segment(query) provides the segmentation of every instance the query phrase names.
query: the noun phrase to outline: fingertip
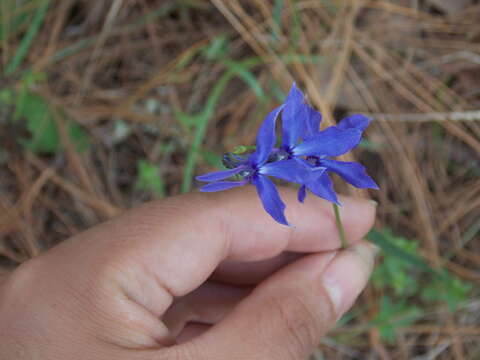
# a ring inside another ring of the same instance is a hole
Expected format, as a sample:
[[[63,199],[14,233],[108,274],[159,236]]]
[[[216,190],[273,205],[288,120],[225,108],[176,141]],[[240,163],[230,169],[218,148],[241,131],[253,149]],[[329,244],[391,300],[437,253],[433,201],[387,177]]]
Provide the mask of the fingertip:
[[[341,244],[331,203],[315,196],[310,196],[303,204],[298,202],[295,188],[278,187],[281,197],[287,206],[285,213],[288,223],[283,225],[275,221],[264,209],[253,185],[216,193],[195,193],[179,197],[177,202],[184,204],[184,212],[182,216],[191,219],[200,218],[204,234],[221,231],[231,245],[229,259],[256,261],[273,257],[286,250],[306,253],[339,249]],[[374,223],[376,206],[370,200],[339,196],[342,206],[339,208],[348,243],[354,244],[364,237]]]
[[[282,194],[287,205],[286,213],[287,217],[296,227],[291,228],[292,232],[288,250],[292,251],[301,252],[330,251],[338,249],[342,246],[333,208],[332,203],[318,197],[312,196],[303,204],[294,201],[288,189],[283,189]],[[362,239],[373,225],[375,218],[375,210],[376,206],[369,200],[344,196],[338,196],[342,206],[338,207],[343,226],[345,230],[347,241],[350,245],[356,243]]]
[[[322,276],[322,283],[335,309],[337,316],[341,316],[351,307],[358,296],[365,287],[373,269],[375,257],[379,250],[378,247],[365,241],[362,241],[357,244],[348,248],[337,255],[326,268]]]
[[[345,196],[340,196],[342,205],[339,209],[343,225],[345,229],[347,239],[349,243],[359,242],[369,231],[372,227],[375,221],[377,202],[368,199],[347,197]]]

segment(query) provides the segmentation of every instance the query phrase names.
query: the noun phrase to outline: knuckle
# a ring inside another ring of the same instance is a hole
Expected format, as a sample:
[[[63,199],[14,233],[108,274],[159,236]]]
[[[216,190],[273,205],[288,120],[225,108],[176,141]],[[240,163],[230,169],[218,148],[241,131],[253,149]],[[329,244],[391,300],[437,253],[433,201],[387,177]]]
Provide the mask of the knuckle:
[[[273,308],[277,313],[281,325],[291,341],[285,344],[285,348],[290,356],[289,358],[297,358],[299,354],[308,354],[318,343],[321,332],[321,328],[319,320],[315,310],[312,305],[308,304],[302,297],[293,295],[287,295],[284,299],[273,301]]]

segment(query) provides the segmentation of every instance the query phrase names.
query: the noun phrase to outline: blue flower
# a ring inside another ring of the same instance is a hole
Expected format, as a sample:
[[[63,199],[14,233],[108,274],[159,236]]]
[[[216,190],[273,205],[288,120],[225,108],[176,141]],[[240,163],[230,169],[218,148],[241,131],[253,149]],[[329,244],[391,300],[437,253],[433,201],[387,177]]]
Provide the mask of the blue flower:
[[[284,214],[285,206],[274,184],[269,177],[274,177],[301,185],[297,194],[300,202],[304,201],[307,189],[316,195],[337,204],[338,200],[328,173],[335,172],[355,187],[379,189],[377,185],[367,174],[364,167],[358,163],[333,160],[331,158],[345,153],[357,146],[370,120],[362,115],[353,115],[344,119],[337,124],[320,131],[321,114],[311,107],[305,102],[303,94],[294,83],[284,103],[268,114],[261,126],[257,135],[255,151],[249,155],[238,155],[229,153],[224,156],[224,163],[229,170],[215,172],[199,176],[195,179],[210,183],[199,189],[204,192],[221,191],[251,183],[255,186],[264,208],[278,223],[289,225]],[[282,141],[280,147],[275,148],[276,137],[275,126],[280,113],[282,113]],[[227,180],[234,176],[241,179],[234,181]]]
[[[251,183],[256,186],[257,192],[262,202],[264,209],[278,222],[285,225],[289,225],[284,214],[285,206],[274,184],[267,176],[273,176],[291,182],[301,184],[313,174],[325,171],[322,169],[312,169],[294,160],[288,160],[269,162],[272,151],[276,142],[275,127],[276,121],[284,106],[282,105],[269,113],[261,126],[257,135],[255,152],[246,157],[238,156],[228,158],[228,162],[233,168],[228,170],[215,172],[196,177],[198,181],[211,182],[199,189],[204,192],[213,192],[225,190]],[[243,179],[238,181],[226,181],[224,180],[236,175],[238,175]]]
[[[331,126],[320,132],[321,114],[304,102],[304,94],[293,84],[285,103],[285,108],[282,114],[282,128],[283,140],[281,148],[281,157],[288,159],[295,158],[314,169],[325,168],[323,172],[318,171],[318,176],[308,178],[300,188],[298,194],[299,201],[303,202],[306,196],[307,189],[316,195],[334,203],[339,204],[332,182],[329,176],[329,172],[336,173],[349,183],[358,188],[366,188],[379,189],[377,185],[366,172],[364,167],[356,162],[348,162],[333,160],[329,158],[342,155],[358,145],[361,139],[363,131],[368,127],[370,119],[360,114],[353,115],[343,119],[335,126]]]

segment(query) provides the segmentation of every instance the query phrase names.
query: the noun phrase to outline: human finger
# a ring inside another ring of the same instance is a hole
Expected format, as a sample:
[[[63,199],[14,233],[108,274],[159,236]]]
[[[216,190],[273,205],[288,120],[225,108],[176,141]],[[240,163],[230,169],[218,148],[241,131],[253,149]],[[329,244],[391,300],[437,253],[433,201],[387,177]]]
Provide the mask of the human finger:
[[[194,291],[175,301],[162,317],[162,320],[170,331],[171,336],[177,338],[184,329],[188,323],[192,323],[210,325],[217,323],[229,312],[244,298],[250,293],[251,288],[228,285],[208,281]]]
[[[361,291],[365,286],[373,267],[374,257],[378,249],[369,243],[362,242],[346,250],[335,253],[328,253],[309,255],[287,266],[261,284],[222,321],[201,336],[183,345],[183,352],[188,353],[190,349],[196,349],[199,359],[227,358],[233,354],[240,359],[266,359],[289,360],[305,359],[313,350],[325,333],[334,326],[336,320],[350,308]]]

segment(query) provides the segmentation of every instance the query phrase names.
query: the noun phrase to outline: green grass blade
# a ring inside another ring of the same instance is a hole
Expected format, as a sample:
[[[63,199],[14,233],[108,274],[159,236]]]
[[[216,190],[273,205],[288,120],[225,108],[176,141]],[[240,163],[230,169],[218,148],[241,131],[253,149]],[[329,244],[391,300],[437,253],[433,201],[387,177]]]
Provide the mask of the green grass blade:
[[[292,15],[293,23],[290,36],[290,43],[293,49],[297,49],[299,45],[299,43],[301,32],[301,26],[300,13],[298,5],[296,1],[297,0],[295,0],[291,2],[291,6],[293,7]]]
[[[2,43],[2,51],[4,50],[5,44],[9,41],[11,37],[15,35],[18,30],[22,27],[25,26],[30,17],[31,14],[28,9],[28,6],[16,5],[15,0],[0,0],[0,40]]]
[[[207,129],[208,123],[212,115],[217,102],[224,89],[234,74],[232,71],[228,71],[222,75],[222,76],[215,86],[207,101],[205,108],[198,120],[195,131],[194,138],[188,153],[182,181],[181,190],[184,193],[190,191],[193,179],[193,175],[196,165],[197,157]]]
[[[375,229],[372,229],[367,236],[367,238],[382,249],[386,253],[390,256],[394,256],[404,261],[412,264],[421,269],[432,273],[437,274],[435,270],[431,268],[427,262],[419,257],[410,254],[394,244],[388,240],[387,236],[381,232]]]
[[[231,71],[236,73],[246,84],[250,86],[251,89],[259,99],[262,103],[268,101],[268,97],[265,93],[262,87],[252,72],[240,62],[228,60],[224,60],[223,62]]]
[[[43,0],[40,4],[35,13],[33,17],[29,27],[25,35],[21,41],[19,46],[15,53],[14,57],[11,61],[7,66],[5,70],[5,75],[10,75],[14,73],[18,68],[28,53],[29,49],[39,30],[42,24],[48,9],[50,5],[51,0]]]
[[[282,13],[284,6],[284,0],[275,0],[273,10],[272,19],[273,19],[271,35],[274,42],[276,42],[280,39],[282,24]]]

